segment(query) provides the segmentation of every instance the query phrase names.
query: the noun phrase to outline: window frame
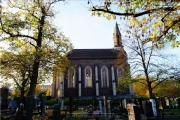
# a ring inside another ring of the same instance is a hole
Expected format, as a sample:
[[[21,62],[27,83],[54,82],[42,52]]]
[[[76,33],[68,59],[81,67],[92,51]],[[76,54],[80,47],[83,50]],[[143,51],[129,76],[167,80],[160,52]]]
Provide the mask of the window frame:
[[[106,66],[102,66],[101,69],[101,87],[109,87],[109,77],[108,68]],[[103,80],[103,68],[105,71],[106,75],[105,75],[107,79],[107,80],[106,83],[107,81],[107,86],[102,83],[104,83]]]

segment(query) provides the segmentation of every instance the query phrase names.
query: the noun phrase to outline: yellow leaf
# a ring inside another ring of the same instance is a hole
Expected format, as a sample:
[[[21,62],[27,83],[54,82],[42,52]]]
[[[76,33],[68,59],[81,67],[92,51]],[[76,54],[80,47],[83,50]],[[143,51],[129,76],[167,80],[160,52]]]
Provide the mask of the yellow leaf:
[[[122,3],[119,7],[120,10],[124,10],[123,9]]]
[[[154,38],[155,38],[155,37],[157,33],[157,29],[152,32],[152,36],[150,37]]]
[[[91,16],[95,16],[95,12],[92,12]]]
[[[160,44],[159,45],[160,48],[164,48],[164,44],[162,43]]]
[[[148,28],[146,27],[146,26],[142,28],[144,29],[142,29],[144,33]]]
[[[112,15],[113,19],[116,19],[116,15]]]
[[[175,43],[175,47],[179,47],[179,42],[177,40]]]
[[[175,48],[175,42],[173,40],[171,47],[172,45],[172,48]]]
[[[132,20],[130,23],[130,24],[132,27],[136,25],[135,24]]]
[[[109,14],[105,17],[109,20],[111,20],[111,15]]]
[[[142,23],[144,23],[144,25],[147,21],[146,17],[143,17],[142,19]]]

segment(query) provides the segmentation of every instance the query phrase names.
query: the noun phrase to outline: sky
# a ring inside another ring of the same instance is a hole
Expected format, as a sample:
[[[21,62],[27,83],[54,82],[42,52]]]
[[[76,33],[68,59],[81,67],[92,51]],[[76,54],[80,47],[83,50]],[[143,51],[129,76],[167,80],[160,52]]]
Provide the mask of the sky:
[[[88,11],[88,7],[87,0],[76,0],[74,1],[70,0],[66,0],[66,3],[62,2],[59,4],[57,4],[61,6],[56,6],[56,11],[59,10],[59,12],[55,20],[55,24],[59,27],[61,28],[61,29],[67,37],[69,37],[71,41],[73,44],[74,48],[78,49],[85,48],[113,48],[113,33],[116,20],[112,20],[110,21],[103,17],[94,16],[93,18],[91,15],[91,11]]]

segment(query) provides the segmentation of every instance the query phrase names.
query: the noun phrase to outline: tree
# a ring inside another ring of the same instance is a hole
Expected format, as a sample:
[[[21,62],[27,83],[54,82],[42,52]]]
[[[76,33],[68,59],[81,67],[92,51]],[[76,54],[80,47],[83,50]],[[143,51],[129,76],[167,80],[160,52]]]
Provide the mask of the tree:
[[[7,6],[2,6],[1,16],[0,23],[1,37],[1,41],[8,43],[9,47],[8,52],[13,53],[8,57],[12,57],[14,54],[17,58],[15,61],[10,58],[6,59],[7,63],[3,65],[9,66],[7,65],[16,66],[16,64],[21,64],[21,60],[22,58],[25,65],[21,70],[28,66],[27,70],[25,70],[25,74],[29,82],[29,89],[27,95],[34,95],[36,86],[39,81],[50,75],[53,71],[54,67],[60,70],[65,70],[68,64],[68,61],[65,55],[72,49],[72,45],[69,41],[69,39],[64,36],[63,33],[58,32],[58,30],[53,24],[53,20],[55,16],[52,6],[59,1],[53,0],[55,1],[49,1],[45,2],[45,0],[34,0],[33,2],[27,1],[19,1],[15,0],[13,1],[7,1]],[[13,69],[12,73],[17,73],[21,74],[17,69]],[[3,62],[5,61],[0,61]]]
[[[92,12],[92,16],[96,15],[105,17],[109,20],[114,19],[116,19],[118,15],[122,21],[124,17],[124,21],[129,21],[132,28],[133,27],[137,27],[141,28],[142,32],[148,32],[152,35],[142,41],[143,43],[147,42],[152,41],[156,42],[161,45],[167,42],[171,41],[172,43],[172,47],[179,47],[180,43],[180,41],[176,39],[179,36],[180,32],[179,25],[180,27],[180,11],[179,13],[180,8],[180,4],[177,0],[171,1],[165,0],[167,1],[147,0],[117,0],[102,0],[99,2],[95,2],[91,0],[87,0],[90,5],[89,10],[93,11]]]
[[[167,80],[172,76],[173,76],[176,70],[173,66],[173,62],[172,61],[168,62],[167,56],[163,55],[160,54],[160,50],[156,42],[151,42],[145,43],[141,42],[144,41],[144,37],[141,37],[138,35],[143,34],[148,37],[149,33],[142,33],[141,32],[137,26],[137,28],[133,28],[125,38],[123,42],[123,46],[127,49],[128,55],[128,61],[131,67],[131,79],[127,79],[127,75],[123,75],[121,76],[120,87],[123,86],[128,85],[132,83],[136,83],[136,82],[148,89],[148,93],[150,98],[154,98],[153,91],[154,89],[163,82]],[[123,65],[127,59],[122,59],[125,58],[120,51],[119,55],[118,64]],[[127,74],[127,72],[124,73]]]
[[[22,57],[17,56],[17,55],[7,51],[1,51],[1,60],[0,58],[1,63],[1,67],[0,74],[4,80],[12,79],[15,83],[18,90],[19,89],[21,92],[21,96],[25,96],[23,95],[25,94],[27,90],[27,86],[29,85],[29,80],[28,76],[26,72],[28,71],[27,68],[28,70],[27,66],[28,67],[27,61],[24,61],[24,59],[22,59]]]

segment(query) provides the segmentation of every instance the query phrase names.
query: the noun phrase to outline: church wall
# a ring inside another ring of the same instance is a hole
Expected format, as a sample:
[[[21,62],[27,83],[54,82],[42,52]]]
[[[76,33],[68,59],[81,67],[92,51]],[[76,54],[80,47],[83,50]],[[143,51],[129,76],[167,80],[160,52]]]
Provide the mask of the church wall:
[[[71,65],[76,65],[76,88],[68,88],[67,85],[67,78],[66,76],[65,85],[65,93],[65,97],[72,96],[78,96],[78,83],[81,83],[82,87],[81,85],[82,91],[82,95],[80,96],[96,96],[96,83],[99,83],[99,94],[100,96],[109,95],[109,96],[113,95],[112,86],[112,79],[111,66],[115,64],[115,59],[84,59],[82,60],[69,60],[71,61]],[[101,85],[101,67],[102,67],[105,66],[108,68],[109,82],[109,87],[105,88],[102,88]],[[84,70],[86,66],[87,66],[91,67],[92,71],[92,88],[85,88],[85,79]],[[98,68],[98,81],[95,80],[95,69],[96,65]],[[79,78],[78,67],[81,66],[81,81],[79,81]],[[115,69],[115,80],[117,83],[116,71]]]

